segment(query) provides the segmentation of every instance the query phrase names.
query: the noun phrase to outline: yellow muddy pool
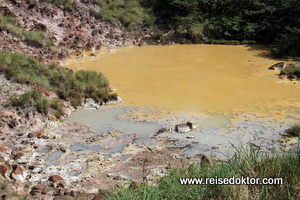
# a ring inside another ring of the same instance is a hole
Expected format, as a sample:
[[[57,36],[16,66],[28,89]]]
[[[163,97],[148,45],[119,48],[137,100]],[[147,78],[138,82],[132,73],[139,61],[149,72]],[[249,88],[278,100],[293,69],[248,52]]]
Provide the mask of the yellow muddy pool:
[[[96,70],[104,73],[109,80],[112,87],[117,89],[117,93],[124,101],[125,105],[143,107],[153,107],[168,110],[187,112],[212,113],[233,113],[241,111],[245,111],[265,113],[270,113],[275,116],[289,115],[291,116],[298,115],[298,111],[300,107],[300,83],[278,79],[278,75],[279,71],[274,71],[268,70],[268,67],[280,61],[272,59],[268,56],[269,52],[265,50],[260,46],[248,46],[240,45],[236,46],[220,45],[177,45],[173,46],[159,46],[129,47],[112,50],[103,50],[96,52],[98,56],[94,58],[88,56],[80,60],[74,59],[69,62],[68,67],[76,70],[81,69]]]

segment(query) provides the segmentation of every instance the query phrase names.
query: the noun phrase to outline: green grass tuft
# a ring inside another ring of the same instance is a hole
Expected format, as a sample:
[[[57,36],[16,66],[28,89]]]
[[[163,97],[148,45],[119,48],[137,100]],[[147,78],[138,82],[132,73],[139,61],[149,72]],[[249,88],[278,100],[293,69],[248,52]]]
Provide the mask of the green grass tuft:
[[[51,39],[45,32],[39,31],[26,31],[21,28],[18,23],[17,18],[16,18],[13,16],[8,15],[4,15],[0,14],[0,30],[5,30],[16,36],[23,40],[31,40],[39,42],[43,47],[47,47],[49,49],[54,46],[54,45]]]
[[[56,112],[54,113],[53,113],[57,118],[61,116],[63,111],[62,110],[62,104],[58,99],[50,100],[47,99],[42,96],[42,92],[38,90],[30,90],[32,91],[28,91],[21,95],[17,97],[12,97],[10,100],[10,105],[24,108],[29,107],[34,107],[37,111],[41,113],[46,114],[48,113],[50,108],[51,108]]]
[[[112,0],[110,1],[98,1],[98,4],[102,5],[102,7],[98,13],[98,17],[104,20],[110,21],[113,24],[117,24],[115,23],[119,22],[126,26],[130,28],[136,25],[147,24],[145,25],[150,25],[154,23],[154,21],[153,16],[150,16],[145,8],[141,6],[140,2],[137,0]]]
[[[51,90],[56,92],[60,98],[71,101],[73,106],[76,107],[81,105],[84,98],[91,98],[98,102],[104,101],[105,102],[117,98],[116,94],[109,94],[109,83],[105,76],[101,73],[93,71],[80,70],[75,73],[67,69],[52,63],[48,66],[43,65],[33,58],[25,54],[4,52],[0,52],[0,73],[3,72],[6,78],[19,83],[34,86],[38,88],[42,88],[45,90]],[[37,107],[39,111],[44,112],[50,107],[45,101],[39,100]]]
[[[130,187],[126,189],[117,189],[112,197],[106,197],[109,199],[126,199],[137,200],[142,199],[146,200],[158,199],[162,200],[175,199],[197,199],[201,200],[212,199],[228,199],[233,200],[250,199],[254,200],[259,199],[300,199],[300,175],[299,166],[300,168],[299,152],[296,151],[283,153],[263,153],[253,147],[249,149],[238,148],[236,153],[230,160],[216,162],[212,165],[202,165],[195,164],[187,166],[185,165],[181,167],[170,170],[168,175],[160,179],[157,186],[151,186],[144,184],[136,188]],[[274,177],[283,178],[283,185],[181,185],[179,179],[182,178],[188,178],[225,177],[229,178],[233,176],[238,177],[254,177],[261,178],[265,177],[269,178]]]
[[[289,77],[293,75],[297,75],[295,76],[300,77],[300,63],[294,63],[292,64],[288,64],[285,68],[281,70],[281,74],[285,74],[289,76]]]

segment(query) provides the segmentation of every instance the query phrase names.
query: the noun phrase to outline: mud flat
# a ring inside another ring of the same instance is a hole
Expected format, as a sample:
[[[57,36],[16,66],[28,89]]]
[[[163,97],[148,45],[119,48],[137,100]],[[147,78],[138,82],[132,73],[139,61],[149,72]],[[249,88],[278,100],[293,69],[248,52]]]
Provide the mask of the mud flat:
[[[296,120],[292,118],[287,117],[283,119],[279,120],[262,117],[254,113],[245,113],[233,118],[223,115],[208,115],[187,113],[165,112],[149,108],[120,107],[122,108],[105,109],[101,111],[85,110],[74,114],[68,122],[79,122],[89,126],[94,130],[101,131],[119,130],[128,135],[135,134],[137,138],[134,142],[146,146],[159,145],[159,141],[164,141],[168,149],[178,149],[182,150],[182,154],[188,157],[199,154],[208,154],[209,156],[221,159],[233,152],[233,146],[238,146],[251,144],[261,149],[270,150],[273,148],[279,148],[287,150],[292,145],[297,143],[297,140],[291,141],[287,143],[282,142],[282,138],[280,134],[285,132]],[[198,128],[187,133],[178,133],[175,129],[176,124],[189,121],[200,125]],[[166,127],[166,131],[158,132],[162,127]]]

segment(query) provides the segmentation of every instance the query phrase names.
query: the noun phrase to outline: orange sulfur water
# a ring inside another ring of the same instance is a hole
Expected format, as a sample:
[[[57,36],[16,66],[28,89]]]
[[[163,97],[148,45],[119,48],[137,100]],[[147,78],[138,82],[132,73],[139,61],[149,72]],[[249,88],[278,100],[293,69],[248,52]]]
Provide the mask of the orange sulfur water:
[[[81,60],[70,59],[68,67],[75,70],[80,69],[96,70],[105,74],[109,80],[112,88],[118,88],[117,93],[124,101],[125,105],[139,107],[152,107],[167,110],[184,112],[211,113],[233,114],[239,111],[248,112],[267,113],[279,117],[289,115],[294,116],[299,115],[297,111],[300,107],[300,83],[278,79],[279,71],[274,71],[268,70],[268,67],[280,61],[271,59],[268,55],[268,51],[259,46],[248,46],[240,45],[236,46],[220,45],[176,45],[172,46],[159,46],[129,47],[112,50],[100,50],[96,58],[85,58]]]

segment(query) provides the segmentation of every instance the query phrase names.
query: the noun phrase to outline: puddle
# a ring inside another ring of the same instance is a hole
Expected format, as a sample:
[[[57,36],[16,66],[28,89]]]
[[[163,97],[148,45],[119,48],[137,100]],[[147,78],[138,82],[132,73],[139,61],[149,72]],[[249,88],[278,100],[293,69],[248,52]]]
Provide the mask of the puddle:
[[[56,151],[54,152],[45,159],[48,160],[50,162],[52,162],[59,159],[64,153],[65,152],[63,152],[59,150],[60,151]]]
[[[119,115],[125,112],[126,108],[111,108],[113,109],[93,110],[83,110],[76,113],[72,114],[70,119],[65,122],[68,123],[72,123],[77,122],[82,124],[87,125],[98,132],[103,133],[111,130],[118,129],[122,131],[127,134],[133,133],[137,133],[143,136],[146,136],[151,133],[155,133],[161,126],[157,124],[152,123],[140,122],[132,122],[129,120],[122,119],[118,119]]]
[[[52,148],[52,147],[48,145],[45,147],[46,148],[40,151],[37,152],[41,153],[45,153],[45,154],[50,152]]]
[[[88,151],[99,152],[103,150],[103,148],[99,145],[90,145],[86,143],[75,142],[74,144],[70,146],[70,150],[71,152],[78,151]]]

